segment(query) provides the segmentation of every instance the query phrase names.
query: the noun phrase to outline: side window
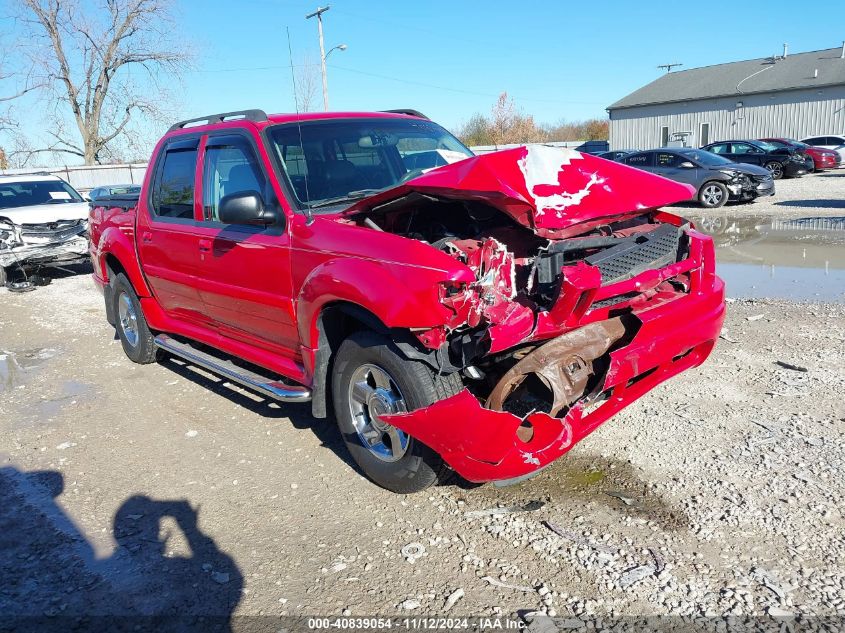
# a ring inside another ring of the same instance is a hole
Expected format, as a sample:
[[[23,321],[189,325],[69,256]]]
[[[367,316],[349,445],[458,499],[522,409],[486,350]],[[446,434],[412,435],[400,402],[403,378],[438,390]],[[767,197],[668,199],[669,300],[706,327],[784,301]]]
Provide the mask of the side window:
[[[625,158],[625,163],[632,166],[637,167],[645,167],[653,165],[653,155],[650,153],[642,153],[638,154],[632,155]]]
[[[732,143],[731,148],[731,154],[756,154],[763,153],[758,148],[746,143]]]
[[[676,155],[668,153],[656,153],[656,166],[666,168],[676,167],[680,161]]]
[[[222,137],[209,137],[206,145],[203,172],[203,213],[206,220],[219,221],[219,209],[221,201],[227,196],[238,193],[253,192],[260,196],[265,205],[276,203],[268,197],[267,181],[253,150],[246,139],[238,135],[229,135]]]
[[[728,154],[728,144],[716,144],[707,149],[709,151],[718,154]]]
[[[197,146],[185,148],[177,146],[170,149],[165,149],[161,167],[158,171],[153,190],[153,211],[158,217],[193,219],[193,204],[195,171],[197,159]]]

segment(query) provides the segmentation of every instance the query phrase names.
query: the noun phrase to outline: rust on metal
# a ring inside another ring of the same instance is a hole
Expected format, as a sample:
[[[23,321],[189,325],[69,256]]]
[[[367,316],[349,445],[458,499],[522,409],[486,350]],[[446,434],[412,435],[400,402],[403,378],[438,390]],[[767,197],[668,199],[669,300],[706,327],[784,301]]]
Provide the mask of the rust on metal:
[[[535,374],[553,394],[553,398],[550,415],[554,416],[581,396],[593,371],[593,361],[607,353],[611,346],[625,334],[625,328],[619,317],[593,323],[553,339],[537,348],[525,356],[505,373],[493,389],[486,403],[487,408],[500,411],[509,397],[515,392],[529,375]]]

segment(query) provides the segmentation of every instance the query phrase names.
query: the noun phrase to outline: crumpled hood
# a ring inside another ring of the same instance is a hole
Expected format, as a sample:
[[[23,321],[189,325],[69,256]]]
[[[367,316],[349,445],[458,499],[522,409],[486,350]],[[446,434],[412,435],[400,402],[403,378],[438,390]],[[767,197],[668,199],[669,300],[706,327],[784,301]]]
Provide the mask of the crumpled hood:
[[[0,208],[0,218],[6,218],[16,224],[42,224],[67,220],[87,219],[89,211],[89,205],[86,201],[77,203],[67,203],[45,204],[12,208]]]
[[[530,145],[473,157],[434,169],[407,182],[364,199],[349,207],[344,214],[354,214],[370,210],[413,192],[455,199],[481,200],[501,210],[526,227],[545,230],[564,229],[587,220],[614,216],[635,211],[659,207],[690,199],[694,193],[694,188],[641,170],[569,149],[540,145]]]

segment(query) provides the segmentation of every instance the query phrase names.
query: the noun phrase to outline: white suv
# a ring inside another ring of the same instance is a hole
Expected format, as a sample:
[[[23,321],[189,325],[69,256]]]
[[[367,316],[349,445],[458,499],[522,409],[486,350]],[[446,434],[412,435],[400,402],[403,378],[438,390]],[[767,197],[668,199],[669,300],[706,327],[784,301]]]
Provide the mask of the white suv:
[[[86,260],[88,256],[87,228],[88,204],[76,190],[60,178],[47,174],[32,175],[0,175],[0,287],[5,286],[9,277],[26,276],[26,271],[46,265],[67,264]]]

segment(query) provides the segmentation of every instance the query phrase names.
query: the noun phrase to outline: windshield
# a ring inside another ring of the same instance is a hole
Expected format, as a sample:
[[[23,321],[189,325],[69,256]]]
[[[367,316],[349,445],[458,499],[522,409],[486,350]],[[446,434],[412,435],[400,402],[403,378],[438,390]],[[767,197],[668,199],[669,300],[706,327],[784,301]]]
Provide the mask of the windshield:
[[[473,154],[448,132],[431,121],[415,119],[375,118],[307,121],[300,125],[287,123],[270,128],[270,137],[300,205],[314,208],[337,205],[389,188],[434,168],[456,162]]]
[[[733,164],[734,162],[720,155],[715,154],[705,150],[692,150],[680,152],[683,156],[687,157],[703,165],[717,167]]]
[[[83,202],[82,197],[68,184],[59,180],[47,180],[43,181],[17,182],[0,182],[0,208],[13,208],[46,204],[59,204]]]

